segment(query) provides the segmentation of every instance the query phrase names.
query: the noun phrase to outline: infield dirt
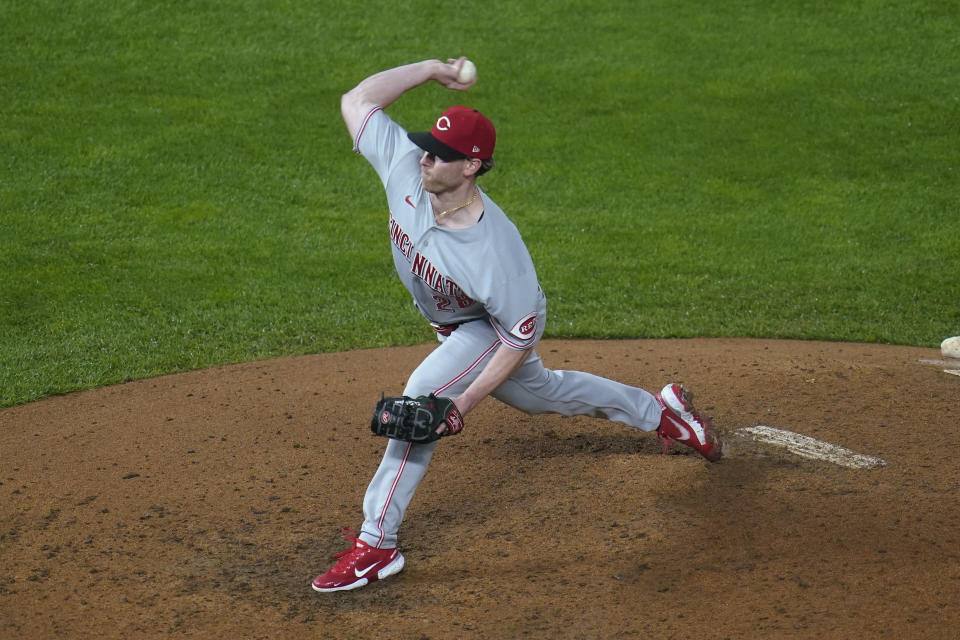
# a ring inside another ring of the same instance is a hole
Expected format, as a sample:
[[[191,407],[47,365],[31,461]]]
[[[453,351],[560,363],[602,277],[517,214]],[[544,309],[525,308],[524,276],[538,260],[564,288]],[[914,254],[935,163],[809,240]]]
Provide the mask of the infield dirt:
[[[683,381],[695,392],[698,408],[712,416],[728,440],[726,459],[711,465],[686,448],[664,456],[657,437],[601,420],[523,415],[490,399],[468,416],[463,434],[442,441],[399,533],[407,564],[401,574],[358,591],[317,595],[308,584],[345,546],[339,527],[360,528],[362,496],[385,444],[368,432],[369,413],[381,392],[400,393],[405,378],[433,345],[306,356],[174,375],[57,397],[0,412],[0,638],[131,638],[173,637],[301,638],[955,638],[960,636],[960,472],[956,442],[960,417],[960,377],[944,374],[937,349],[821,342],[692,339],[625,341],[544,341],[538,348],[550,368],[586,370],[655,391],[668,381]],[[738,429],[756,424],[794,431],[886,461],[885,467],[859,471],[801,458],[752,440]]]

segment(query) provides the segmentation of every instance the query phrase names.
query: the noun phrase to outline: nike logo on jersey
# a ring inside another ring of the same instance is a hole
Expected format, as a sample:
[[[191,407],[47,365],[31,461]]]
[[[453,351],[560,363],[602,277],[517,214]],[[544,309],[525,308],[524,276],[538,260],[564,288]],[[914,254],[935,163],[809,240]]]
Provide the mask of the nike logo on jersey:
[[[405,202],[413,208],[416,208],[416,206],[412,200],[410,195],[406,195],[408,196],[405,196]]]

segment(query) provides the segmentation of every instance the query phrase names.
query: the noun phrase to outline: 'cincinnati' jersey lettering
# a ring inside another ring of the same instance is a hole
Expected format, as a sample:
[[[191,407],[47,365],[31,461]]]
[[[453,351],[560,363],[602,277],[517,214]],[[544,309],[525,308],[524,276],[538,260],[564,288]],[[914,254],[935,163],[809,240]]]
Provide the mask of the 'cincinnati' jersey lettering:
[[[430,288],[439,293],[456,298],[458,305],[462,308],[470,306],[473,302],[454,281],[439,272],[425,256],[417,252],[413,260],[412,272],[426,283]]]
[[[389,222],[391,238],[394,244],[401,253],[409,260],[413,250],[413,244],[408,234],[405,233],[402,228],[392,215]]]
[[[411,271],[429,286],[432,290],[455,299],[459,308],[466,308],[475,303],[462,289],[456,282],[443,274],[424,256],[418,251],[414,257],[414,243],[393,216],[390,216],[390,233],[393,244],[408,260],[412,260]]]
[[[417,309],[431,323],[450,324],[475,320],[488,320],[504,345],[512,349],[525,349],[533,346],[542,334],[546,313],[546,299],[539,287],[532,260],[517,229],[496,203],[480,190],[484,211],[483,220],[469,227],[450,229],[436,223],[432,215],[429,192],[425,191],[419,164],[424,152],[406,137],[406,132],[379,107],[373,107],[354,139],[354,149],[365,157],[376,171],[385,189],[389,223],[388,230],[393,265],[403,285],[410,293]]]

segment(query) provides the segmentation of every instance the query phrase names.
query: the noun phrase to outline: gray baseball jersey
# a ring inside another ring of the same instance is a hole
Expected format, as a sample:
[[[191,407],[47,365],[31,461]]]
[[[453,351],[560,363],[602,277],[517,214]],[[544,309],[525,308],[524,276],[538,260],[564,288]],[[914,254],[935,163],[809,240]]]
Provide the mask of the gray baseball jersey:
[[[535,345],[544,332],[546,299],[538,284],[532,261],[516,227],[493,201],[481,192],[485,211],[477,224],[463,230],[436,226],[428,193],[422,187],[419,163],[423,152],[409,141],[404,130],[376,106],[367,115],[354,139],[354,149],[371,163],[385,186],[390,214],[389,236],[397,272],[422,314],[431,322],[440,325],[462,324],[454,332],[439,337],[441,344],[411,373],[403,393],[412,397],[431,393],[456,398],[478,377],[499,347],[524,350]],[[648,431],[656,429],[662,409],[647,391],[584,372],[547,370],[537,352],[532,352],[517,371],[491,395],[526,413],[554,413],[605,418]],[[437,443],[421,444],[389,440],[382,460],[367,489],[363,503],[364,521],[359,538],[380,549],[395,546],[403,516],[428,466]]]
[[[379,108],[374,108],[366,117],[355,138],[355,150],[363,155],[376,170],[385,188],[390,215],[389,227],[393,258],[398,275],[411,294],[418,309],[432,324],[447,325],[489,318],[505,346],[520,350],[532,347],[541,336],[545,322],[546,299],[539,286],[533,262],[517,229],[496,203],[480,191],[484,207],[483,216],[477,224],[465,229],[452,229],[436,225],[428,192],[423,189],[419,163],[423,151],[408,139],[404,130]]]

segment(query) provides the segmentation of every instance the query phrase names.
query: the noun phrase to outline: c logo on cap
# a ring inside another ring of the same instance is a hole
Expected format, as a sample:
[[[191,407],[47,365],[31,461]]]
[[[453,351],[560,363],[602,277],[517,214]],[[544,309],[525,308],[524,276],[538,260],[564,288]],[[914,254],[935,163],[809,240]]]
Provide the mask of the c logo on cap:
[[[441,131],[446,131],[450,129],[451,124],[449,118],[446,116],[441,116],[438,120],[436,124],[436,128]]]

